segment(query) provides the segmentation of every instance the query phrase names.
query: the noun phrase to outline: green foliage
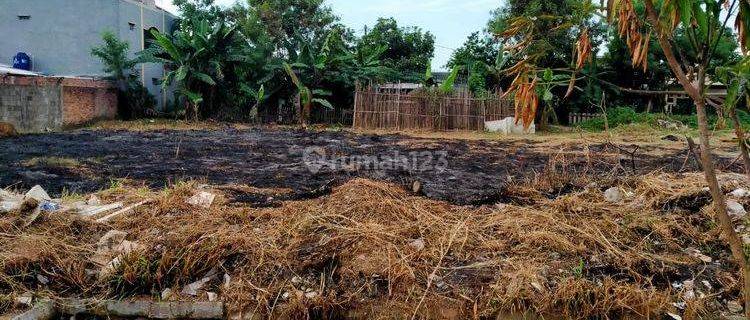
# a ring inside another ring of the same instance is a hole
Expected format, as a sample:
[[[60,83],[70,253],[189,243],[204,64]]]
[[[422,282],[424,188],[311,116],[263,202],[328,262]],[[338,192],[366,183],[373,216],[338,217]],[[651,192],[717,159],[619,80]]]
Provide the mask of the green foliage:
[[[440,91],[446,94],[453,92],[453,89],[457,78],[459,73],[462,69],[461,66],[454,66],[448,77],[444,80],[440,87]]]
[[[193,119],[210,116],[217,111],[217,105],[215,99],[210,99],[208,104],[203,103],[206,97],[214,98],[218,83],[225,83],[226,75],[239,65],[246,61],[245,50],[250,49],[245,47],[234,27],[230,27],[223,21],[193,20],[182,21],[181,28],[171,36],[154,30],[152,34],[154,38],[154,45],[142,54],[145,60],[163,63],[170,67],[162,84],[165,88],[176,83],[176,93],[187,102],[186,117]],[[189,21],[195,24],[186,24]]]
[[[522,36],[533,35],[534,41],[528,48],[528,53],[535,56],[536,65],[541,68],[552,68],[569,67],[573,59],[574,47],[581,29],[569,27],[574,24],[581,25],[589,29],[594,48],[598,47],[606,30],[600,19],[593,19],[592,15],[593,9],[589,0],[560,0],[556,1],[542,0],[509,0],[504,6],[494,11],[487,29],[494,34],[503,34],[516,19],[530,19],[534,21],[532,29]],[[563,20],[563,16],[570,21]],[[521,40],[518,38],[511,41]]]
[[[109,74],[109,79],[114,81],[117,85],[118,91],[118,115],[124,119],[132,119],[141,118],[154,113],[156,104],[156,100],[140,82],[136,74],[135,67],[142,60],[138,59],[130,59],[128,56],[129,46],[128,42],[119,40],[112,32],[103,32],[102,37],[104,43],[100,46],[91,49],[92,56],[99,58],[104,66],[103,71]]]
[[[107,31],[102,34],[103,46],[91,48],[91,54],[95,57],[99,58],[104,66],[103,71],[109,74],[113,80],[126,80],[132,77],[135,72],[135,67],[138,61],[128,57],[129,46],[128,42],[119,40],[112,32]]]
[[[396,71],[395,75],[388,80],[393,81],[420,82],[423,78],[423,72],[428,66],[434,54],[434,47],[435,37],[429,32],[424,32],[416,27],[405,28],[399,26],[396,20],[392,18],[380,18],[374,26],[365,33],[356,43],[356,49],[366,53],[383,47],[387,48],[380,56],[384,66]]]
[[[658,121],[663,120],[681,123],[692,129],[697,129],[698,125],[697,117],[694,115],[673,115],[669,116],[661,113],[639,113],[630,107],[616,107],[607,110],[608,123],[610,128],[614,128],[620,126],[634,124],[641,124],[653,127],[658,129]],[[604,118],[602,117],[582,122],[578,126],[587,131],[603,131],[605,128]],[[743,128],[750,129],[750,114],[742,110],[738,110],[737,113]],[[715,115],[709,115],[709,125],[715,126],[718,119]]]

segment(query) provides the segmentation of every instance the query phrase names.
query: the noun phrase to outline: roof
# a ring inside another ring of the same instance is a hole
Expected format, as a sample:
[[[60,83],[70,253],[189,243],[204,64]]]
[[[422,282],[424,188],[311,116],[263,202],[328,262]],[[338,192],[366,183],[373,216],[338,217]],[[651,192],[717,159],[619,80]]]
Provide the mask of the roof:
[[[384,89],[393,89],[410,90],[414,90],[422,87],[422,84],[412,83],[387,83],[379,86],[379,88]]]
[[[12,75],[33,76],[39,76],[40,74],[38,73],[20,69],[18,69],[5,65],[0,64],[0,75],[5,75],[7,74]]]

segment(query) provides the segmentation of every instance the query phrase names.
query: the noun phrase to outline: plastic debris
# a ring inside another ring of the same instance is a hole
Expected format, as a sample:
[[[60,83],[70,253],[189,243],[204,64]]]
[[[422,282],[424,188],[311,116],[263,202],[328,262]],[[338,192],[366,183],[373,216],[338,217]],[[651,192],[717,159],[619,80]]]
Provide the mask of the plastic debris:
[[[61,209],[61,205],[57,203],[49,201],[45,201],[40,205],[40,209],[43,211],[48,212],[53,212],[58,211]]]
[[[604,192],[604,196],[607,202],[613,203],[617,203],[623,200],[623,194],[619,187],[612,187],[614,188],[610,188]]]
[[[78,213],[82,216],[90,217],[112,210],[118,209],[124,206],[122,202],[118,202],[112,204],[101,206],[87,206],[81,209],[82,210]]]
[[[38,185],[36,185],[25,194],[25,198],[31,198],[36,200],[41,203],[47,201],[51,201],[52,199],[42,187]]]
[[[189,204],[206,208],[209,208],[212,204],[216,196],[216,195],[213,194],[208,192],[202,191],[185,201]]]
[[[420,239],[415,239],[409,243],[409,247],[410,247],[416,251],[420,251],[424,249],[425,248],[425,244],[424,240]]]
[[[747,190],[743,188],[739,188],[731,192],[729,195],[738,198],[742,198],[750,196],[750,191]]]
[[[747,212],[743,206],[743,205],[733,200],[727,200],[726,202],[727,210],[729,215],[732,219],[737,220],[744,218],[747,214]]]
[[[711,257],[708,256],[703,254],[698,250],[694,248],[690,248],[686,250],[686,251],[689,255],[702,261],[705,263],[710,263],[713,261]]]

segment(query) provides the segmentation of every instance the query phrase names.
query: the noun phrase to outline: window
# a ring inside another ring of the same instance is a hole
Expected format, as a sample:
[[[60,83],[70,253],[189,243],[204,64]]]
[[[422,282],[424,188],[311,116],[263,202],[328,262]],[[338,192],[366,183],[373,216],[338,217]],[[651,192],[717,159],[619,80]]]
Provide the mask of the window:
[[[130,22],[129,24],[128,22],[129,28],[131,31],[135,30],[136,25],[135,24],[135,23]]]
[[[21,20],[30,20],[31,18],[31,16],[29,15],[18,15],[18,19]]]

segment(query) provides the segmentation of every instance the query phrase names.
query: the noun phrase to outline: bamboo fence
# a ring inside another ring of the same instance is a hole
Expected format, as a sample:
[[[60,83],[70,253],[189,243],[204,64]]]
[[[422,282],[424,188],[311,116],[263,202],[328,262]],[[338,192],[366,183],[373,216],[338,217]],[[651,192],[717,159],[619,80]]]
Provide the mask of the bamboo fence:
[[[569,116],[569,125],[573,125],[577,124],[593,119],[595,119],[603,117],[603,115],[599,113],[570,113]]]
[[[356,89],[353,127],[361,129],[427,130],[436,131],[480,131],[485,129],[485,122],[499,120],[514,116],[514,108],[513,101],[503,98],[500,93],[494,93],[482,98],[475,97],[469,92],[465,90],[457,91],[451,94],[441,94],[419,90],[408,92],[404,90],[379,88],[375,86],[369,86],[363,87],[358,85]]]

